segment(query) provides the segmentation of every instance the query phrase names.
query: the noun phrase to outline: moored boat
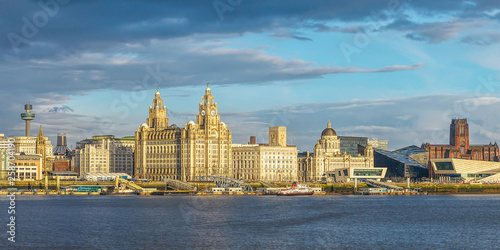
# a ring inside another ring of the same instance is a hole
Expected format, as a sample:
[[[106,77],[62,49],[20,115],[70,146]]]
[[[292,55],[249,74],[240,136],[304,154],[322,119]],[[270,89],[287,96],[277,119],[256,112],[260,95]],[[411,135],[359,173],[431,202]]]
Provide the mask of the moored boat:
[[[314,194],[314,190],[307,185],[305,184],[298,184],[294,182],[291,187],[284,190],[279,191],[277,194],[278,195],[290,196],[301,195],[312,195]]]

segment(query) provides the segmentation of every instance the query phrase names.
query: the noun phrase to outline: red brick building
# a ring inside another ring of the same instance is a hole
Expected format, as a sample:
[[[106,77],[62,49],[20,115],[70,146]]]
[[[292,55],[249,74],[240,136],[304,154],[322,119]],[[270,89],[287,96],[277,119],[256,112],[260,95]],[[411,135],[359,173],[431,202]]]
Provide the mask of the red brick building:
[[[69,158],[65,157],[59,157],[55,159],[53,165],[53,170],[56,171],[71,171],[71,161]]]
[[[443,158],[455,158],[472,160],[491,161],[499,161],[499,148],[497,143],[486,145],[469,145],[469,127],[466,119],[453,119],[450,128],[450,143],[447,145],[434,145],[427,143],[422,143],[422,148],[429,152],[429,160]],[[429,167],[429,171],[433,169]],[[429,176],[433,176],[431,172]]]

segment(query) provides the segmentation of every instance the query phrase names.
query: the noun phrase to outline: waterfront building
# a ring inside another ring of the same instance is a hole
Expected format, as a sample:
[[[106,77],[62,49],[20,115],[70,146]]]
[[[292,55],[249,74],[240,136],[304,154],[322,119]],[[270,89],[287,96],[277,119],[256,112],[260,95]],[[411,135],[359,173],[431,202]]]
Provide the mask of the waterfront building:
[[[82,176],[83,178],[84,179],[90,181],[113,181],[117,178],[129,180],[133,178],[129,175],[125,173],[86,173]]]
[[[280,182],[282,181],[289,182],[298,180],[297,169],[297,147],[292,145],[287,145],[286,134],[286,127],[282,126],[269,128],[269,144],[255,144],[255,137],[251,137],[250,143],[245,145],[237,144],[232,144],[232,154],[233,166],[230,170],[229,177],[250,182],[262,181],[267,182]]]
[[[497,143],[493,144],[490,141],[489,145],[469,145],[469,126],[466,119],[452,119],[452,122],[450,126],[450,143],[446,145],[436,145],[428,143],[423,143],[421,147],[429,152],[429,160],[435,159],[450,158],[485,161],[499,161],[499,148]],[[429,176],[434,178],[433,168],[429,166]]]
[[[327,172],[334,173],[339,169],[364,168],[374,168],[373,153],[373,149],[371,145],[367,145],[362,154],[357,154],[353,156],[340,151],[340,141],[335,130],[331,127],[331,123],[328,121],[327,126],[322,132],[321,137],[315,145],[313,154],[306,153],[304,154],[299,154],[298,161],[298,165],[299,181],[311,182],[327,181]],[[349,173],[353,171],[346,171]]]
[[[144,178],[154,180],[172,179],[184,181],[194,180],[196,176],[214,175],[227,177],[232,166],[231,142],[232,142],[231,132],[223,121],[221,122],[217,106],[208,84],[200,105],[196,121],[189,121],[184,128],[180,128],[174,124],[169,125],[166,109],[158,89],[149,109],[149,116],[135,134],[135,170],[134,175],[139,178]]]
[[[452,158],[442,159],[430,159],[429,164],[432,169],[432,173],[434,173],[434,178],[446,181],[462,182],[463,181],[474,181],[500,183],[500,163],[496,162],[476,160],[472,160]]]
[[[13,136],[12,137],[8,137],[8,138],[12,138],[16,141],[14,141],[15,153],[33,154],[37,154],[37,141],[38,137]],[[46,156],[48,157],[52,157],[53,155],[53,149],[52,144],[48,137],[44,137],[45,143]]]
[[[37,154],[28,155],[23,153],[15,154],[15,158],[14,163],[16,167],[16,180],[38,180],[42,179],[43,175],[43,159],[41,155]]]
[[[37,155],[41,156],[42,162],[39,169],[41,172],[40,179],[44,172],[52,170],[52,166],[54,159],[53,154],[53,150],[51,142],[47,137],[45,137],[41,125],[37,137],[31,137],[19,136],[7,137],[14,139],[14,150],[15,154],[20,155]]]
[[[58,155],[59,156],[55,156],[53,164],[53,171],[71,171],[71,158],[66,156],[62,156]]]
[[[429,152],[426,150],[422,148],[415,145],[411,145],[394,151],[393,152],[406,156],[407,156],[413,159],[419,163],[424,166],[428,165],[429,156]]]
[[[421,163],[411,157],[398,152],[398,151],[391,152],[386,150],[378,149],[374,149],[374,166],[380,168],[387,168],[387,173],[385,177],[388,179],[393,179],[397,181],[401,181],[405,178],[419,179],[424,177],[428,177],[428,173],[427,162]]]
[[[130,175],[133,175],[134,163],[134,152],[135,142],[133,137],[129,137],[117,138],[112,135],[100,135],[98,136],[92,136],[91,139],[86,139],[77,143],[77,147],[75,151],[75,169],[71,170],[78,173],[82,176],[86,173],[119,173],[124,172]]]
[[[7,179],[8,175],[9,159],[8,149],[6,148],[1,148],[0,146],[0,180],[2,180]],[[4,141],[5,139],[5,138],[4,134],[0,134],[0,141]]]
[[[48,171],[48,175],[50,179],[57,179],[58,176],[60,180],[67,180],[71,179],[75,180],[78,178],[78,174],[72,171]]]

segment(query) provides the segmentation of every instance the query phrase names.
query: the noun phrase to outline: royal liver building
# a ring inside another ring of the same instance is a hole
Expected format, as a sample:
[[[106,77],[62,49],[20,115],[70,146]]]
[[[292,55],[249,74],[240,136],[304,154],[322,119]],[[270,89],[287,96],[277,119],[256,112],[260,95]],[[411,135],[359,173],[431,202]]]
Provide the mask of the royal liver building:
[[[140,126],[135,134],[135,169],[134,174],[139,178],[144,178],[155,180],[172,179],[186,181],[194,180],[194,176],[212,175],[227,176],[232,163],[231,158],[231,132],[227,127],[225,123],[220,121],[217,106],[211,93],[211,89],[207,86],[205,93],[199,107],[199,112],[195,122],[189,121],[184,128],[169,125],[165,107],[158,90],[149,109],[149,119]]]

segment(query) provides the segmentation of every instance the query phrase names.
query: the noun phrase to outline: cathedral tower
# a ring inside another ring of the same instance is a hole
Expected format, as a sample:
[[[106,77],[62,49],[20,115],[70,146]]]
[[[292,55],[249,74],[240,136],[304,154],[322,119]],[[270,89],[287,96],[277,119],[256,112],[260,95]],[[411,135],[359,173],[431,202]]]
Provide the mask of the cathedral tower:
[[[458,149],[460,149],[460,153],[462,154],[466,154],[469,148],[469,127],[467,121],[467,119],[453,119],[451,124],[450,127],[450,145]]]

